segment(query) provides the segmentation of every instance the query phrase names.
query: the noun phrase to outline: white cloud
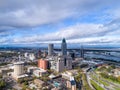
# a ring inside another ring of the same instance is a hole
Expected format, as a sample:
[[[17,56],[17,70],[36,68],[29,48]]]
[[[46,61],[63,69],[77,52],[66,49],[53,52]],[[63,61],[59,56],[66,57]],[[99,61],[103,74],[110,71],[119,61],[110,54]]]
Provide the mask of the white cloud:
[[[55,23],[58,22],[67,18],[75,18],[79,16],[91,13],[95,11],[99,11],[100,9],[105,8],[108,6],[110,7],[111,5],[115,7],[114,3],[115,4],[117,4],[119,1],[114,2],[114,0],[109,0],[109,2],[104,0],[89,0],[91,1],[85,0],[59,0],[61,1],[52,0],[48,1],[48,0],[14,0],[1,0],[0,3],[0,25],[8,26],[13,27],[19,27],[17,28],[24,27],[39,26],[39,25]]]
[[[13,37],[9,39],[7,38],[0,41],[0,42],[5,43],[7,42],[17,44],[23,43],[21,44],[41,43],[45,43],[54,42],[59,43],[62,38],[64,37],[66,38],[68,42],[73,43],[108,43],[114,42],[118,43],[120,41],[118,36],[120,34],[119,30],[120,24],[120,18],[120,12],[119,14],[120,8],[119,6],[120,0],[115,1],[113,0],[106,1],[106,0],[59,0],[61,1],[55,0],[1,0],[0,3],[0,36],[2,36],[6,34],[2,33],[5,31],[10,32],[14,29],[18,29],[17,35],[22,28],[34,28],[39,27],[42,25],[47,25],[59,22],[63,22],[61,21],[69,18],[76,19],[81,18],[88,15],[88,14],[92,14],[96,13],[96,17],[99,22],[99,19],[108,20],[107,22],[112,22],[108,24],[104,23],[96,24],[94,22],[90,24],[88,19],[88,23],[82,23],[78,21],[78,24],[75,24],[76,22],[72,25],[67,27],[62,27],[54,32],[43,34],[45,35],[40,34],[34,35],[34,34],[27,36],[23,32],[20,37],[16,35],[18,37]],[[97,17],[97,14],[102,10],[104,11],[104,15]],[[109,35],[112,36],[116,36],[110,39]],[[7,33],[6,36],[8,35],[12,35],[11,33]],[[93,17],[88,17],[91,18]],[[29,34],[29,29],[28,32]]]
[[[81,23],[78,24],[64,28],[62,28],[56,32],[44,34],[45,35],[39,35],[29,36],[25,36],[24,39],[20,38],[15,38],[14,41],[16,43],[48,43],[52,42],[56,43],[60,43],[61,39],[65,37],[69,43],[106,43],[104,42],[108,43],[107,42],[109,43],[116,39],[117,42],[117,40],[120,41],[117,38],[119,37],[109,38],[108,38],[110,33],[113,33],[113,31],[115,36],[116,33],[118,34],[118,32],[117,32],[115,33],[116,30],[114,31],[114,27],[115,28],[114,26],[112,31],[112,27],[105,27],[104,25],[100,24],[79,24]]]

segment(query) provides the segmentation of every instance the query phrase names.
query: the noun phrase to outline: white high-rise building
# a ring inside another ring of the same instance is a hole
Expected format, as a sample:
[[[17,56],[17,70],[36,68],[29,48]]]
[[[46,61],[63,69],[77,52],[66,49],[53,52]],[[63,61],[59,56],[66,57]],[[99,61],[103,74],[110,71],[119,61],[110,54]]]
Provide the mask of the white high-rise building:
[[[29,54],[29,59],[33,61],[35,59],[35,55],[32,53]]]
[[[53,60],[49,60],[49,61],[51,65],[51,69],[53,69],[58,72],[61,72],[65,70],[69,70],[72,69],[72,58],[69,56],[56,56],[58,57],[54,57]]]
[[[27,51],[25,54],[24,52],[24,57],[27,58],[28,58],[29,53],[28,55]]]
[[[58,58],[57,65],[57,69],[56,67],[57,71],[56,69],[57,72],[61,72],[65,70],[69,70],[72,69],[72,58],[68,56],[62,56]]]
[[[18,62],[14,63],[14,76],[16,77],[24,74],[24,62]]]
[[[64,71],[65,70],[64,65],[64,60],[60,58],[58,58],[58,61],[56,63],[56,71],[59,72]]]
[[[49,44],[48,47],[48,55],[51,56],[53,55],[54,47],[54,45],[53,44]]]

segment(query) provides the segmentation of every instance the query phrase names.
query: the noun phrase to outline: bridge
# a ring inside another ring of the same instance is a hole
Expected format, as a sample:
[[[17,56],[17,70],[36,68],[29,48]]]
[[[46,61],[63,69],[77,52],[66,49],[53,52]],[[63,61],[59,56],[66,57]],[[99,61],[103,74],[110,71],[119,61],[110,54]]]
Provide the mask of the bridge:
[[[93,48],[84,48],[81,50],[87,51],[103,51],[116,52],[120,52],[120,49],[105,49]],[[66,50],[69,50],[67,51],[76,50],[80,50],[82,49],[80,48],[71,48]],[[55,49],[53,50],[60,51],[61,51],[61,49]]]

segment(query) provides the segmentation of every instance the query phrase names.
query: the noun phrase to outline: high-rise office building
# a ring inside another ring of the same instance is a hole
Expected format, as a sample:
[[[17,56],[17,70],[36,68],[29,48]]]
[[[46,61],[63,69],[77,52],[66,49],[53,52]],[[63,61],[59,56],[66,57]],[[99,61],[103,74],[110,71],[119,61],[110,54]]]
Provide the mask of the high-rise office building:
[[[39,59],[41,60],[38,60],[38,67],[45,70],[48,68],[48,61],[43,59]]]
[[[42,54],[41,50],[38,50],[37,55],[36,53],[37,58],[41,58]]]
[[[67,55],[67,44],[65,38],[63,38],[61,46],[62,54],[63,55]]]
[[[48,47],[48,55],[51,56],[53,55],[54,45],[53,44],[49,44]]]
[[[63,57],[65,56],[61,56],[57,58],[56,67],[57,68],[55,68],[57,72],[61,72],[65,70],[69,70],[72,69],[72,58],[68,56]]]
[[[80,50],[81,58],[84,58],[84,50],[82,45]]]

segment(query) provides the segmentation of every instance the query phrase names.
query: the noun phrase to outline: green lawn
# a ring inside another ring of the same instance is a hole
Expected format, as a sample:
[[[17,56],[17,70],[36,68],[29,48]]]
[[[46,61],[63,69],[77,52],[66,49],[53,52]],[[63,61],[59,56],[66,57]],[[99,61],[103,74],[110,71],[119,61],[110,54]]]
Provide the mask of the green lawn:
[[[97,78],[96,76],[92,75],[91,76],[91,77],[100,83],[106,86],[109,86],[109,84],[101,80],[101,78]]]
[[[109,84],[101,80],[99,80],[100,83],[106,86],[109,86]]]
[[[97,90],[105,90],[95,82],[92,80],[90,80],[91,83],[93,87]]]
[[[115,90],[120,90],[120,88],[114,87]]]
[[[83,85],[84,89],[88,90],[92,90],[87,81],[86,75],[84,74],[82,74]]]

